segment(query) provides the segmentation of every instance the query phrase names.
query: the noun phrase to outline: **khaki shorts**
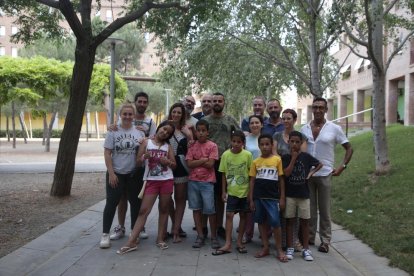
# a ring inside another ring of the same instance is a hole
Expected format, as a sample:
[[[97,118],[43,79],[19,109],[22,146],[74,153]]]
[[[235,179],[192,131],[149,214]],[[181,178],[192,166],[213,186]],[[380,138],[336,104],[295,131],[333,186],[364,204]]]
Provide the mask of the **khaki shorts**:
[[[296,212],[298,213],[297,217],[301,218],[302,219],[310,219],[310,199],[298,198],[286,197],[285,218],[294,218],[296,217]]]

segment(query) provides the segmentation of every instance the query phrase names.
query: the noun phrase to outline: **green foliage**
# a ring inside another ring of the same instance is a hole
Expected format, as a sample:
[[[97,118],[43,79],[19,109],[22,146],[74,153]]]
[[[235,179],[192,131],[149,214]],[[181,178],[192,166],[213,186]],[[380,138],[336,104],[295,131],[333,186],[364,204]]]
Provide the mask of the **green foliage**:
[[[130,81],[126,83],[128,84],[129,92],[126,99],[132,102],[134,101],[134,97],[137,92],[143,91],[149,95],[149,104],[148,111],[157,114],[161,113],[165,111],[166,101],[166,93],[164,88],[162,84],[158,82],[149,84],[150,83],[134,82]]]
[[[43,37],[35,41],[32,41],[32,43],[19,50],[19,56],[29,58],[37,56],[42,56],[46,58],[52,59],[56,59],[62,61],[74,61],[75,39],[71,36],[64,39],[47,39]]]
[[[32,137],[35,138],[43,138],[43,129],[33,129],[32,132]],[[59,130],[53,129],[51,134],[51,138],[60,138],[61,136],[62,130]],[[16,129],[16,138],[24,138],[25,133],[21,132],[23,131],[19,129]],[[0,130],[0,137],[5,138],[3,137],[7,137],[7,133],[6,130]],[[12,135],[11,133],[8,135]]]
[[[390,157],[393,161],[393,165],[389,175],[380,177],[373,175],[375,170],[374,157],[374,151],[372,143],[372,133],[368,133],[351,138],[351,143],[354,149],[354,155],[346,171],[339,177],[334,178],[332,193],[333,202],[332,211],[334,221],[348,229],[357,237],[373,248],[376,253],[391,260],[391,264],[405,270],[410,274],[414,274],[414,257],[412,231],[414,224],[414,207],[412,197],[414,190],[412,183],[414,172],[410,169],[412,165],[412,156],[406,152],[413,148],[411,142],[414,137],[414,128],[394,125],[387,128],[387,135],[389,143],[389,151]],[[336,155],[338,162],[343,159],[343,149],[338,147]],[[353,209],[352,215],[347,213],[347,209]]]

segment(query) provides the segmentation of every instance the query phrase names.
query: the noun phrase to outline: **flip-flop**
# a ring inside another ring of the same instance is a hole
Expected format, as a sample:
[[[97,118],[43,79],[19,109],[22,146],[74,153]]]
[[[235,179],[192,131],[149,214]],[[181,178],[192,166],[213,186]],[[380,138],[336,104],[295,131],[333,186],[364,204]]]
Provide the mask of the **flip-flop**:
[[[131,247],[130,247],[124,246],[126,247],[121,247],[121,249],[116,252],[117,254],[121,255],[137,250],[137,246]]]
[[[155,245],[160,248],[162,250],[168,249],[169,248],[167,243],[163,242],[160,242]]]
[[[262,258],[267,256],[271,254],[268,252],[260,251],[256,253],[254,257],[257,258]]]
[[[238,252],[238,253],[242,254],[246,254],[247,252],[246,248],[244,247],[236,247],[236,248]]]
[[[287,263],[289,261],[287,256],[285,255],[278,255],[277,258],[280,262],[285,263]]]
[[[214,256],[217,256],[231,253],[231,251],[226,250],[222,250],[218,249],[212,252],[213,257]]]

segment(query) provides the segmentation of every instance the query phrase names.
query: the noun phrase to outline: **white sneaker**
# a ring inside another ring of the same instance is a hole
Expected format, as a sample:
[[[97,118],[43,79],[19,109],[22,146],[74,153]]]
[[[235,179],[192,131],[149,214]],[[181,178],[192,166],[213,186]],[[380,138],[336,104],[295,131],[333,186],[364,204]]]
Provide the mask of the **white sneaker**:
[[[114,227],[114,232],[110,235],[110,239],[113,240],[117,240],[125,236],[125,227],[118,225]]]
[[[104,233],[101,238],[100,244],[100,248],[109,248],[111,245],[110,238],[109,234]]]
[[[139,237],[139,238],[144,239],[148,239],[149,236],[148,235],[145,231],[145,228],[140,232]]]
[[[313,259],[311,251],[309,249],[305,249],[302,251],[302,255],[304,259],[304,260],[308,261],[312,261],[315,259]]]
[[[287,248],[286,255],[288,259],[289,260],[293,260],[294,256],[294,248]]]

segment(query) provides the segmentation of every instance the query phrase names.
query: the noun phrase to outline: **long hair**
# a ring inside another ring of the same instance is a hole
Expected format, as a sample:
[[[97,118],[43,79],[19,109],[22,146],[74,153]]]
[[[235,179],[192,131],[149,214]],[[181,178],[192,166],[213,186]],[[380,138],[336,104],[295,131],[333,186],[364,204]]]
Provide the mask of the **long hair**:
[[[180,128],[184,126],[186,121],[186,117],[185,108],[183,104],[181,103],[175,103],[170,107],[168,116],[168,120],[172,120],[172,112],[174,108],[178,107],[180,108],[182,112],[182,116],[179,122],[179,126]]]

